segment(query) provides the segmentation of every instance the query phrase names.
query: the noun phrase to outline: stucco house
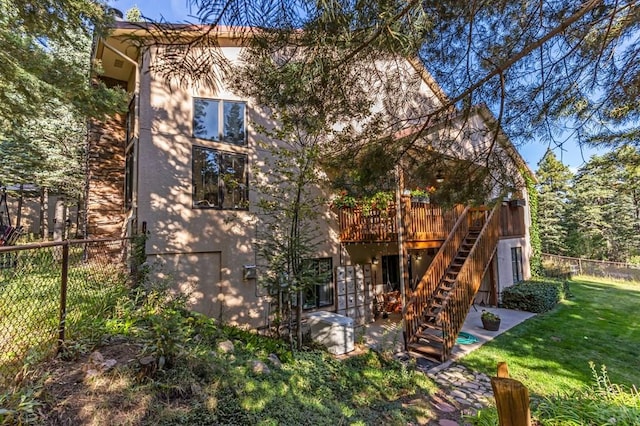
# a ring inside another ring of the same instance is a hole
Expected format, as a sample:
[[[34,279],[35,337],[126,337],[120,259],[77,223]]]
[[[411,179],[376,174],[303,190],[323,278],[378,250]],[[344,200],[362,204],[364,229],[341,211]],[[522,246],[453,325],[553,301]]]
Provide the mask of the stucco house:
[[[140,49],[130,36],[143,37],[154,29],[118,21],[108,37],[96,40],[93,55],[104,71],[96,79],[125,88],[132,96],[128,114],[90,125],[87,226],[89,237],[119,236],[147,232],[147,261],[157,267],[157,276],[169,279],[177,289],[188,292],[193,309],[227,322],[261,328],[270,321],[269,299],[259,284],[260,269],[255,246],[255,206],[259,196],[251,180],[266,168],[258,142],[265,138],[255,130],[269,120],[264,110],[221,84],[216,91],[200,86],[172,86],[149,66],[158,50],[151,46]],[[399,177],[395,199],[400,201],[364,210],[356,206],[329,207],[333,195],[327,191],[327,205],[320,226],[323,236],[313,260],[320,270],[332,271],[332,279],[316,288],[304,302],[305,312],[325,310],[344,314],[360,324],[373,320],[375,310],[399,308],[404,314],[407,345],[437,359],[446,359],[471,303],[497,304],[502,289],[530,276],[529,213],[525,181],[520,174],[531,173],[487,108],[479,105],[470,116],[451,119],[446,126],[435,126],[414,144],[425,152],[439,148],[437,140],[458,141],[444,149],[444,162],[427,177],[415,182],[408,172]],[[449,208],[438,206],[436,195],[428,204],[410,194],[417,186],[438,188],[457,170],[492,166],[464,162],[473,152],[488,146],[499,153],[505,173],[514,176],[511,194],[493,191],[501,199],[490,208],[459,205]],[[435,108],[447,98],[419,61],[403,60],[400,65],[409,84],[400,83],[422,108]],[[215,32],[220,51],[231,61],[238,61],[243,47],[231,28]],[[411,138],[419,134],[416,126],[397,130],[394,138]],[[183,26],[175,25],[174,31],[186,31]]]

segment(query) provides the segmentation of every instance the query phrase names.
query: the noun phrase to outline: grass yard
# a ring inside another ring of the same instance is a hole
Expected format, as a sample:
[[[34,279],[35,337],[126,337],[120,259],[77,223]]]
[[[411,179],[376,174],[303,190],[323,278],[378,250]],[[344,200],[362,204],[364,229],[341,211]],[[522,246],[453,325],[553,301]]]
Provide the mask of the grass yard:
[[[459,363],[494,376],[498,361],[507,361],[512,377],[523,382],[532,393],[543,396],[575,391],[594,382],[589,362],[594,362],[598,371],[603,364],[607,368],[611,382],[624,385],[640,387],[640,316],[638,312],[640,305],[640,283],[615,281],[591,277],[576,277],[571,282],[572,298],[563,302],[552,311],[539,315],[512,329],[462,359]]]

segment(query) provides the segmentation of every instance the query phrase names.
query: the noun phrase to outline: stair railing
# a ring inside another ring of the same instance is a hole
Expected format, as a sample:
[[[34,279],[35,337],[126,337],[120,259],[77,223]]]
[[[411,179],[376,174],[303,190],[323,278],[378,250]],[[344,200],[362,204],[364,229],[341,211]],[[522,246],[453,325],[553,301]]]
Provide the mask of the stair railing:
[[[469,254],[456,278],[452,290],[444,301],[440,315],[444,340],[442,358],[443,362],[448,359],[471,306],[485,274],[489,267],[497,247],[500,230],[500,203],[497,203],[487,216],[487,208],[476,209],[468,216],[474,220],[476,225],[480,223],[484,225]]]
[[[468,206],[457,205],[454,209],[454,213],[458,218],[451,231],[437,253],[406,304],[404,316],[405,320],[405,342],[410,342],[413,337],[420,327],[424,313],[432,296],[445,272],[456,255],[459,248],[462,242],[468,233],[470,220],[467,215],[470,209]]]

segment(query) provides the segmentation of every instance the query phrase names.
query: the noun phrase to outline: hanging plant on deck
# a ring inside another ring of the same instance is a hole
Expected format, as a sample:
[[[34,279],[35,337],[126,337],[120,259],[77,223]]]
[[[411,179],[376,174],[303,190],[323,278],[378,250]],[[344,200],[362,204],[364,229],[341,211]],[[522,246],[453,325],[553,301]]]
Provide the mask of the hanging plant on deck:
[[[331,202],[329,207],[339,209],[346,208],[352,208],[356,207],[357,203],[355,197],[348,195],[347,190],[342,190]]]
[[[379,191],[369,197],[363,197],[357,200],[354,196],[348,195],[347,190],[342,190],[331,202],[330,206],[337,209],[348,208],[354,208],[358,207],[361,209],[363,216],[370,216],[373,209],[379,209],[382,215],[386,215],[389,205],[395,203],[395,194],[391,191]]]
[[[423,201],[430,202],[430,196],[436,192],[436,188],[433,186],[429,186],[422,188],[419,187],[409,191],[412,200],[419,201]]]

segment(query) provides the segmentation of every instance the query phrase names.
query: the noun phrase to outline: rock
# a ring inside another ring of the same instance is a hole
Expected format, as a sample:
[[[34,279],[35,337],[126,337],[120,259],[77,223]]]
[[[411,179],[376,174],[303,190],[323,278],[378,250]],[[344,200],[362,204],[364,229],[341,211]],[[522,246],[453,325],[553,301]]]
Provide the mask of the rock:
[[[441,426],[459,426],[458,422],[457,422],[453,420],[445,419],[440,419],[438,425]]]
[[[89,357],[89,362],[95,365],[99,365],[103,363],[104,362],[104,358],[102,354],[98,351],[93,351]]]
[[[258,360],[255,360],[251,361],[251,367],[253,372],[259,374],[269,374],[270,370],[267,365],[263,362]]]
[[[145,367],[155,363],[155,357],[151,356],[146,356],[144,357],[139,359],[138,362],[139,362],[141,366],[145,366]]]
[[[441,412],[445,413],[449,413],[454,412],[456,411],[455,407],[445,402],[439,402],[434,405],[434,408]]]
[[[101,370],[104,371],[108,371],[114,368],[117,364],[118,363],[117,360],[113,359],[107,359],[107,360],[100,364]]]
[[[458,398],[466,399],[467,397],[467,395],[463,392],[459,390],[456,389],[451,392],[451,395],[457,399]]]
[[[220,342],[218,345],[218,350],[219,352],[227,354],[228,353],[232,353],[234,350],[234,344],[229,340],[225,340],[227,341]]]
[[[282,364],[277,355],[273,353],[270,353],[268,357],[269,360],[273,366],[279,369],[282,367]]]

